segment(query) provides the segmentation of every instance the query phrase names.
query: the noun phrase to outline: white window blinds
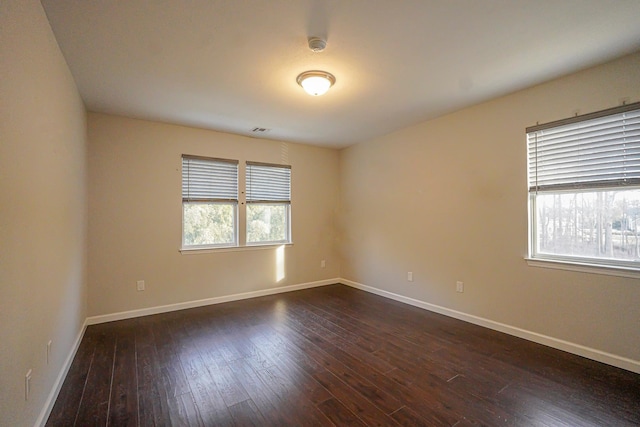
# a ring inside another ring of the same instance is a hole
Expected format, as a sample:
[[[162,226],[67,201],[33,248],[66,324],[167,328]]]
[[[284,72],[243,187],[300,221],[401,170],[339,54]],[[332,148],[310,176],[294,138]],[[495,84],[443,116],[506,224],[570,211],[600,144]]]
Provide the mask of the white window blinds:
[[[551,190],[581,189],[640,185],[640,102],[591,114],[560,121],[527,128],[529,187],[529,192]]]
[[[183,202],[218,202],[222,201],[237,202],[238,198],[238,161],[183,155],[182,158],[182,196]]]
[[[290,202],[291,198],[290,181],[291,183],[291,166],[279,165],[251,162],[246,162],[246,199],[247,203],[273,202]]]

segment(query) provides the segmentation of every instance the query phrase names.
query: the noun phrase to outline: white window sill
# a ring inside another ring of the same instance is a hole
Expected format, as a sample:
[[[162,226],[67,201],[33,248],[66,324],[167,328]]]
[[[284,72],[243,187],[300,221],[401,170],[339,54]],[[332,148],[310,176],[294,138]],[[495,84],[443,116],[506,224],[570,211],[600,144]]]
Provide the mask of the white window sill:
[[[640,278],[640,269],[636,269],[627,267],[615,266],[606,266],[586,263],[582,263],[562,260],[555,260],[534,258],[525,257],[528,266],[580,272],[595,274],[615,276],[631,278]]]
[[[293,243],[278,243],[274,244],[254,245],[239,246],[229,247],[223,247],[215,248],[217,247],[199,248],[180,248],[179,251],[182,255],[194,255],[211,253],[234,252],[250,251],[275,249],[283,246],[286,248],[293,246]]]

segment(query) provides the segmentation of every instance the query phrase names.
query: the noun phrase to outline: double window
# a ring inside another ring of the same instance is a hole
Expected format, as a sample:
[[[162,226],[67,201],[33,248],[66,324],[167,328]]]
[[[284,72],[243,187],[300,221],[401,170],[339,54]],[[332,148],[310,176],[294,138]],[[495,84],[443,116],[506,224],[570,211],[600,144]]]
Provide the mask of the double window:
[[[527,128],[529,201],[530,209],[530,257],[535,259],[563,261],[612,267],[640,268],[640,103],[638,103],[547,124]]]
[[[182,155],[182,202],[183,208],[182,247],[188,249],[226,247],[273,244],[290,242],[291,171],[290,166],[250,162],[241,165],[238,161],[232,160]],[[244,171],[244,181],[239,180],[239,170],[241,166]],[[246,187],[246,191],[238,190]]]

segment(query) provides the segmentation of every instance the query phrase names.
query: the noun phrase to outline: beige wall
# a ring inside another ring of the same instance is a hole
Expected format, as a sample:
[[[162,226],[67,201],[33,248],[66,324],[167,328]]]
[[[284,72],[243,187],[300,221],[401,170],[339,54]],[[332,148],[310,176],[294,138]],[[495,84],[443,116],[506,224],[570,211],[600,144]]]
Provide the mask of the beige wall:
[[[335,244],[334,224],[338,201],[338,151],[303,145],[251,138],[205,130],[99,114],[90,113],[88,117],[89,163],[89,247],[90,315],[99,315],[298,284],[338,277],[339,267]],[[292,165],[292,227],[293,245],[285,249],[285,279],[276,282],[276,249],[191,254],[187,255],[179,253],[181,241],[181,154],[288,164]],[[145,292],[136,291],[136,280],[146,280]],[[320,259],[326,259],[326,268],[320,269]]]
[[[640,360],[640,280],[531,267],[524,260],[527,250],[527,203],[525,127],[571,116],[578,110],[585,113],[615,106],[625,97],[630,103],[640,100],[640,53],[602,66],[450,114],[341,151],[341,195],[342,277],[367,285],[624,357]],[[465,293],[455,293],[456,280],[464,281]],[[414,282],[407,282],[407,271],[414,271]]]
[[[36,0],[1,0],[0,5],[0,327],[0,426],[26,426],[34,424],[81,329],[86,316],[86,264],[85,112],[71,75],[57,45],[40,2]],[[28,369],[32,369],[32,389],[28,402],[24,396],[24,378]],[[52,339],[52,359],[46,364],[46,345]]]

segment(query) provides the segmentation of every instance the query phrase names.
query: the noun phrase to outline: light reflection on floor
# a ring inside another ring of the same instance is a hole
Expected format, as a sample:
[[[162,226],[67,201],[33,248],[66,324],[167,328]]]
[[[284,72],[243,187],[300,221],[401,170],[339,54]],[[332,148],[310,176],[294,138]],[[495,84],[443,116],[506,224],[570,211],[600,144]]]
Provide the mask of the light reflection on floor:
[[[191,330],[188,337],[184,337],[179,353],[171,364],[170,372],[174,369],[183,370],[187,378],[194,383],[193,394],[197,403],[224,401],[224,405],[231,406],[246,399],[255,398],[259,400],[260,396],[272,396],[269,400],[272,407],[285,413],[292,404],[301,404],[300,399],[303,389],[309,380],[309,376],[298,367],[289,348],[296,345],[288,339],[296,339],[287,333],[288,312],[290,308],[286,300],[278,299],[271,302],[269,327],[251,322],[246,322],[235,330],[232,337],[214,327]],[[223,315],[229,319],[236,317],[236,313],[232,311]],[[252,384],[251,389],[243,388],[244,383]],[[237,336],[242,336],[242,340],[237,340]]]

